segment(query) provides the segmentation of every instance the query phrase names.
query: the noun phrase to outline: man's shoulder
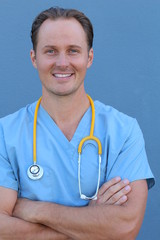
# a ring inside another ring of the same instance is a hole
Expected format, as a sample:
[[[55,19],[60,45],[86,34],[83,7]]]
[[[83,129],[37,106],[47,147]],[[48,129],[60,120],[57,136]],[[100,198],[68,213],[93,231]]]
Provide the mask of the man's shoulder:
[[[109,123],[116,123],[121,125],[132,124],[136,121],[135,118],[134,118],[130,116],[125,113],[124,113],[109,105],[105,105],[105,104],[101,102],[96,100],[95,103],[95,110],[99,116],[103,116],[104,119]]]
[[[113,107],[108,105],[106,105],[98,101],[95,101],[95,110],[96,118],[95,125],[97,128],[98,129],[103,129],[104,135],[106,136],[110,136],[112,140],[117,139],[117,135],[119,140],[120,138],[122,142],[126,140],[129,136],[141,135],[141,130],[138,123],[136,119],[126,114],[121,112]]]
[[[36,103],[34,101],[34,103],[26,105],[25,107],[21,108],[15,112],[1,118],[0,119],[0,126],[5,129],[9,128],[14,127],[18,129],[21,123],[23,123],[25,121],[31,121],[29,120],[33,119],[34,113],[34,111]]]

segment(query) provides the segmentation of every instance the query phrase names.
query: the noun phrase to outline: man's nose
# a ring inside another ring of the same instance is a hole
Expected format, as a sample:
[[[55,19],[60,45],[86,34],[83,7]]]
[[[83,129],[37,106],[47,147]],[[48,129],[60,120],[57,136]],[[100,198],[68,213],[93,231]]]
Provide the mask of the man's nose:
[[[69,63],[68,58],[66,55],[67,54],[62,53],[58,55],[56,63],[57,67],[65,68],[68,67]]]

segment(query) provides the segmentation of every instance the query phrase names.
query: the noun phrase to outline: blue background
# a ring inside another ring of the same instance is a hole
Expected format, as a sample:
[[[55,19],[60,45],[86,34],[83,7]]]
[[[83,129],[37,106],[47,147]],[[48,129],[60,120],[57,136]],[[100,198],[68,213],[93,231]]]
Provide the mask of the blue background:
[[[127,114],[137,118],[143,132],[146,143],[146,148],[150,165],[156,178],[156,186],[150,190],[148,199],[147,208],[143,224],[137,240],[159,240],[160,232],[160,177],[159,159],[160,143],[160,81],[160,1],[156,0],[103,0],[97,1],[89,0],[85,1],[67,0],[52,1],[42,0],[1,0],[0,3],[0,117],[4,116],[15,111],[29,103],[35,101],[41,94],[41,85],[36,71],[32,66],[30,59],[30,50],[32,46],[30,39],[30,30],[32,22],[36,15],[41,11],[52,6],[58,6],[70,8],[76,8],[84,12],[91,20],[94,26],[95,37],[94,40],[94,53],[95,57],[93,65],[89,70],[86,77],[86,90],[94,99],[98,99],[105,103],[114,107]]]

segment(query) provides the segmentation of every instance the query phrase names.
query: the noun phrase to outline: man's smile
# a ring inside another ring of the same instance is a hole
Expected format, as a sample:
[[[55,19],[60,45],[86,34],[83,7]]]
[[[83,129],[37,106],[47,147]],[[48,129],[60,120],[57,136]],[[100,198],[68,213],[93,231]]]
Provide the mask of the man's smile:
[[[57,78],[67,78],[72,76],[74,74],[72,73],[63,73],[65,74],[60,73],[56,73],[52,75]]]

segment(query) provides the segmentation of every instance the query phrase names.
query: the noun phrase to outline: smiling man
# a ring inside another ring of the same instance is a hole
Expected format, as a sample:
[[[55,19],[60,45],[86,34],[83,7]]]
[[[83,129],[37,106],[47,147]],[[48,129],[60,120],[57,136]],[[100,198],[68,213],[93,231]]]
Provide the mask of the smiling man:
[[[106,106],[98,101],[94,101],[85,93],[84,82],[87,69],[92,65],[93,57],[93,29],[90,20],[82,13],[76,10],[57,8],[51,8],[39,14],[33,22],[31,34],[33,46],[31,53],[31,59],[33,66],[37,69],[42,86],[42,97],[36,102],[0,120],[0,239],[21,239],[25,240],[36,239],[42,240],[55,239],[124,239],[132,240],[137,236],[143,219],[147,198],[148,189],[154,185],[154,179],[147,160],[142,133],[136,120],[119,112],[110,106]]]

